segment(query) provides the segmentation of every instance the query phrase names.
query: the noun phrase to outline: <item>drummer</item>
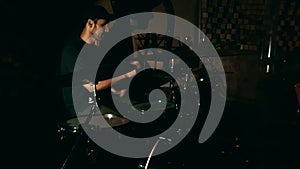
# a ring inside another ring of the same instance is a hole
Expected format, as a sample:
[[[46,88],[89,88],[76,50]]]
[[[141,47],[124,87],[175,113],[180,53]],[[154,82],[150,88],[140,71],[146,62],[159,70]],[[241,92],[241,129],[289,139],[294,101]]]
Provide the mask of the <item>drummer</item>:
[[[98,6],[89,6],[84,13],[84,16],[80,22],[83,25],[80,25],[80,31],[66,43],[63,49],[60,67],[60,74],[62,78],[62,81],[68,81],[67,75],[72,75],[75,65],[75,63],[80,65],[82,71],[88,70],[89,65],[80,60],[76,61],[79,54],[84,45],[91,47],[98,47],[101,45],[101,41],[93,36],[94,35],[100,37],[100,35],[109,32],[109,28],[106,24],[113,19],[113,15],[108,13],[104,7],[96,5]],[[112,82],[117,83],[123,80],[134,77],[136,73],[136,69],[131,69],[131,70],[120,75],[112,78],[99,78],[101,79],[93,84],[93,79],[89,79],[89,77],[82,77],[79,82],[83,82],[78,85],[80,92],[76,93],[76,94],[80,95],[80,98],[85,98],[86,102],[78,103],[83,105],[78,106],[87,108],[78,111],[83,111],[88,109],[89,105],[88,100],[91,95],[94,91],[95,88],[97,92],[102,91],[106,91],[108,90],[117,95],[123,96],[126,90],[127,89],[111,89]],[[62,87],[62,91],[64,106],[67,111],[67,113],[64,118],[70,118],[75,117],[77,113],[75,111],[73,104],[71,82]]]

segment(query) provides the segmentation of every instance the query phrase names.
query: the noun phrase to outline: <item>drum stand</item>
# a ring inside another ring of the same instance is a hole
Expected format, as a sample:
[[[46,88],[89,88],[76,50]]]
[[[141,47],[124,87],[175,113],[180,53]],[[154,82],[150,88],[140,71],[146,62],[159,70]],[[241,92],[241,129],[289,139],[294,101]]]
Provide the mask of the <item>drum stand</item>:
[[[83,131],[82,129],[79,133],[79,134],[76,138],[73,145],[72,145],[71,149],[63,163],[61,167],[61,169],[65,169],[66,168],[66,164],[70,161],[71,158],[74,153],[74,152],[78,146],[83,135]],[[89,103],[91,106],[90,112],[87,118],[84,123],[84,126],[88,126],[86,125],[89,124],[90,121],[97,110],[96,109],[98,108],[97,101],[95,100],[91,97],[89,97]],[[93,88],[94,98],[96,98],[95,84],[94,86],[93,84]]]
[[[150,161],[157,146],[158,146],[159,142],[164,141],[170,142],[171,140],[172,139],[168,139],[163,137],[159,137],[159,138],[155,143],[152,149],[151,150],[146,162],[145,165],[140,164],[138,167],[138,169],[149,169],[149,167]]]

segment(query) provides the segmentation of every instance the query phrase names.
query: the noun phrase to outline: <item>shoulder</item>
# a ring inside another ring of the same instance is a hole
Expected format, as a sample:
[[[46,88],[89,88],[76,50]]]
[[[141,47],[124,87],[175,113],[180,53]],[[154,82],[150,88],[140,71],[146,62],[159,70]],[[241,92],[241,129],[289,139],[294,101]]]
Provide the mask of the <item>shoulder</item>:
[[[67,43],[65,45],[62,50],[62,54],[61,52],[63,58],[70,58],[70,57],[72,58],[77,57],[84,44],[84,43],[81,39],[81,41],[77,39],[70,41]]]

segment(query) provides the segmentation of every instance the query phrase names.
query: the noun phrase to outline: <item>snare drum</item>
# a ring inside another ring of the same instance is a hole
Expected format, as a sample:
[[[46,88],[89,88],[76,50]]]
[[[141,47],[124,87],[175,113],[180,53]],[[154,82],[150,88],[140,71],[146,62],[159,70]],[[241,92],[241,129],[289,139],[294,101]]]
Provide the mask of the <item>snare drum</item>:
[[[111,127],[119,131],[123,125],[127,124],[130,121],[120,116],[110,108],[104,106],[100,106],[100,111],[93,112],[93,114],[90,114],[91,110],[90,108],[75,117],[62,122],[57,125],[58,129],[58,133],[60,140],[60,144],[62,153],[71,151],[70,150],[75,145],[77,149],[75,153],[80,156],[80,160],[89,165],[93,165],[97,163],[99,155],[102,158],[108,155],[103,155],[104,152],[93,142],[83,130],[89,130],[98,131],[107,129]]]
[[[87,124],[84,124],[85,129],[92,130],[97,130],[112,127],[116,127],[129,123],[129,120],[122,117],[116,112],[109,108],[105,106],[101,106],[100,108],[101,112],[96,112],[95,114],[91,115],[86,111],[85,111],[76,117],[70,119],[66,121],[62,122],[58,124],[58,132],[60,136],[60,140],[62,140],[69,137],[73,137],[74,134],[77,134],[82,131],[82,127],[81,123],[85,123],[88,119]]]

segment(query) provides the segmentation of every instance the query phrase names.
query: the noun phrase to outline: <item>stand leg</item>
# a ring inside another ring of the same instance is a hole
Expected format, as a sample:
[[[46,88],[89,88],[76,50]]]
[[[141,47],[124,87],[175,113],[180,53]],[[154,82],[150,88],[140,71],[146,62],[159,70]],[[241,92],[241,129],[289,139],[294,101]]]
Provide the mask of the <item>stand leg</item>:
[[[80,139],[82,138],[82,134],[83,134],[81,131],[80,133],[76,138],[76,140],[75,140],[70,152],[69,153],[63,163],[61,167],[61,169],[65,169],[67,165],[67,164],[70,160],[79,143]]]
[[[74,152],[78,146],[83,134],[83,129],[76,138],[70,152],[69,153],[63,163],[61,167],[61,169],[65,169],[72,156],[74,153]],[[89,99],[89,103],[91,106],[90,112],[82,127],[82,128],[88,126],[89,123],[93,116],[97,110],[96,110],[98,107],[96,101],[91,96]],[[91,156],[89,157],[94,158],[94,154],[93,154],[95,150],[93,149],[95,148],[88,147],[91,149],[87,149],[88,156]],[[96,96],[95,89],[95,85],[94,88],[94,96]],[[89,144],[89,142],[86,143]]]

